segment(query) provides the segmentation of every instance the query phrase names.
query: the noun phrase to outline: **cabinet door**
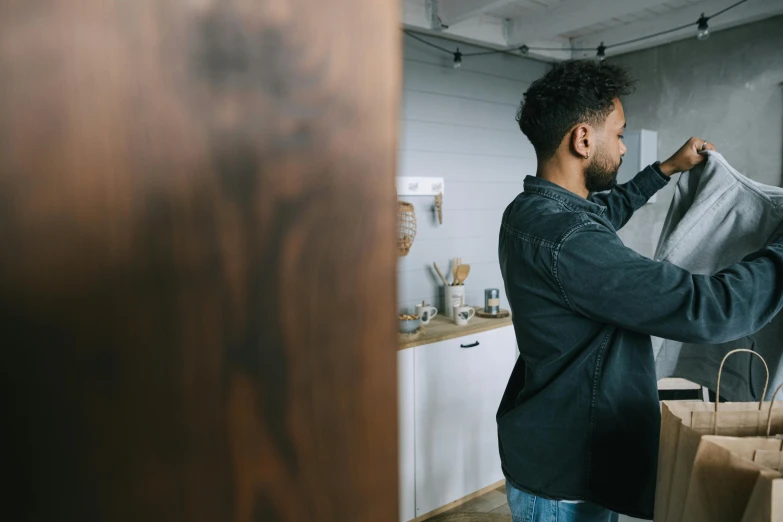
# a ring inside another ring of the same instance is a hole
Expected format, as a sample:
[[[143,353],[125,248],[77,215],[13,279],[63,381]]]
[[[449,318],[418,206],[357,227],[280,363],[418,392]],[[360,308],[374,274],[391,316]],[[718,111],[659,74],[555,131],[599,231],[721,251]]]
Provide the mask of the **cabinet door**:
[[[474,335],[415,348],[415,405],[416,515],[420,516],[503,479],[499,456],[495,415],[516,358],[516,345],[512,327],[505,327]]]
[[[414,348],[398,351],[398,382],[399,462],[399,516],[400,522],[406,522],[416,517],[415,510],[415,462],[414,457],[415,453],[414,430]]]

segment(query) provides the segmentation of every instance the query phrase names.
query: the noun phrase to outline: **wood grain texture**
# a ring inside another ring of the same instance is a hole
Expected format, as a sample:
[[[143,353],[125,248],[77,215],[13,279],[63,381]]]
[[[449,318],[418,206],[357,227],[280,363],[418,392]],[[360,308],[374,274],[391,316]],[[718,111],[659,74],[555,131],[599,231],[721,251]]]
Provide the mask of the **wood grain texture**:
[[[469,321],[468,325],[462,326],[457,326],[451,319],[438,315],[426,326],[424,332],[414,341],[399,343],[399,349],[401,350],[409,348],[457,338],[499,328],[511,326],[512,321],[510,316],[504,318],[490,319],[486,319],[475,316]]]
[[[0,3],[0,315],[4,359],[0,372],[5,476],[13,481],[2,508],[8,520],[127,521],[397,521],[397,470],[394,169],[400,77],[399,11],[395,1],[215,0],[14,0]]]

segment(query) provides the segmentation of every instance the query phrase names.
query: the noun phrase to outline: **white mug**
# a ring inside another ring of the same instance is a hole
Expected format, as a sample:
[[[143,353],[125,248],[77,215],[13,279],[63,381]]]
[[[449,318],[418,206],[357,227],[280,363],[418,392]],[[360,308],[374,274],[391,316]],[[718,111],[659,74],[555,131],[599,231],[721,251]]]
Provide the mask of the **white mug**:
[[[453,306],[453,312],[454,324],[462,326],[467,325],[470,319],[472,319],[475,314],[475,310],[471,307],[467,306]]]
[[[419,304],[415,306],[416,311],[416,315],[420,318],[420,323],[425,325],[429,323],[438,313],[437,309],[433,306],[424,306]]]

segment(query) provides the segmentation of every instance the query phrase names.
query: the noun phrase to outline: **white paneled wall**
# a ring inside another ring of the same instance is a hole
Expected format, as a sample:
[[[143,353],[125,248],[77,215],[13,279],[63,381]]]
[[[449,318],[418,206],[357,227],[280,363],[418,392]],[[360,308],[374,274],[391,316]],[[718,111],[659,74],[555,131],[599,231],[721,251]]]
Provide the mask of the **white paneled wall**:
[[[443,205],[443,224],[438,226],[431,198],[401,198],[415,205],[419,231],[410,253],[399,261],[399,287],[398,300],[401,308],[408,308],[423,300],[442,308],[442,285],[432,269],[435,261],[444,272],[449,270],[449,260],[459,255],[472,266],[466,285],[468,304],[482,305],[484,288],[496,287],[501,289],[503,307],[507,305],[498,263],[497,244],[501,216],[507,205],[522,191],[524,176],[535,174],[536,163],[533,148],[518,128],[515,119],[517,107],[529,84],[550,69],[546,63],[502,55],[463,58],[463,69],[456,71],[451,67],[453,58],[405,36],[404,61],[404,86],[401,115],[398,166],[398,176],[432,176],[445,178],[446,188]],[[452,49],[456,44],[445,40],[433,40],[441,46]],[[479,50],[460,43],[462,53]]]

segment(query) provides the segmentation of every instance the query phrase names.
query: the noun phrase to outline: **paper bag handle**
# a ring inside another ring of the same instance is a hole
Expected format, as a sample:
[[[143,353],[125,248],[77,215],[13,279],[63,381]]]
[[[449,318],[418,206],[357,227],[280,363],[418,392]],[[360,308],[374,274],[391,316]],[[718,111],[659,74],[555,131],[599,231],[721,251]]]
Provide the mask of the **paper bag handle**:
[[[745,352],[755,355],[761,360],[764,365],[766,373],[766,379],[761,399],[759,403],[759,411],[762,411],[764,398],[766,394],[769,383],[769,371],[767,363],[761,355],[754,351],[749,349],[735,349],[726,354],[721,363],[718,375],[716,388],[715,411],[717,415],[720,396],[720,384],[723,367],[728,357],[736,353]],[[769,422],[771,422],[771,408],[770,411],[770,417]]]
[[[766,436],[769,437],[771,432],[772,412],[775,401],[778,394],[783,388],[783,383],[777,387],[772,397],[768,415],[767,427]]]

